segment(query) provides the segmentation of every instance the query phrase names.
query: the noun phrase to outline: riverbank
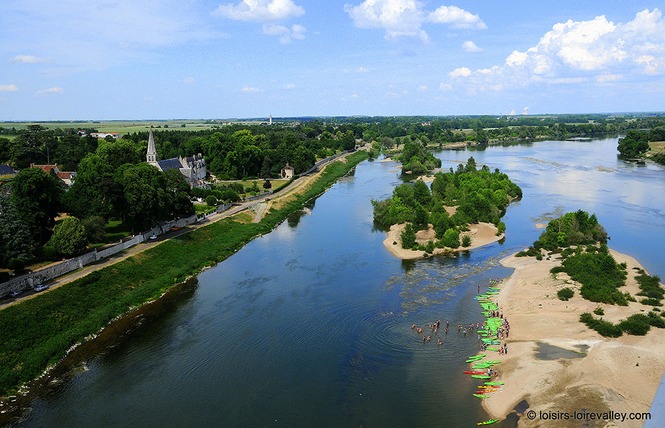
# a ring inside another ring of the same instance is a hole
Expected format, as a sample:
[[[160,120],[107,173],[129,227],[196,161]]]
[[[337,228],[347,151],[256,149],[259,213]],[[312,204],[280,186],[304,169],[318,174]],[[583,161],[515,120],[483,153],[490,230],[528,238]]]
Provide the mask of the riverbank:
[[[467,247],[459,247],[455,249],[447,248],[434,248],[433,255],[454,252],[459,252],[474,249],[500,240],[504,238],[505,234],[496,235],[498,230],[496,226],[490,223],[469,224],[469,231],[460,233],[460,239],[466,235],[471,236],[471,245]],[[406,249],[402,248],[401,237],[401,232],[404,230],[405,224],[399,224],[391,226],[383,243],[390,253],[396,257],[405,260],[417,259],[425,256],[425,251]],[[416,243],[425,245],[429,241],[435,239],[435,233],[432,227],[427,230],[416,232]]]
[[[345,175],[368,156],[364,151],[349,155],[345,162],[335,161],[321,172],[319,178],[304,189],[291,195],[279,209],[269,209],[261,222],[245,224],[228,219],[214,223],[168,241],[119,263],[100,270],[48,293],[0,311],[0,342],[4,344],[0,357],[0,395],[4,396],[18,390],[19,386],[34,379],[58,364],[66,354],[97,334],[119,316],[158,298],[170,289],[206,267],[214,265],[236,252],[255,237],[269,232],[290,214],[302,208],[307,201],[321,194],[339,178]],[[20,393],[28,394],[25,388]]]
[[[504,282],[496,301],[510,323],[510,337],[506,341],[509,351],[507,355],[498,355],[500,378],[506,385],[501,394],[494,394],[483,402],[483,406],[492,418],[503,419],[523,400],[528,401],[528,408],[535,411],[566,412],[586,410],[590,412],[648,412],[665,367],[665,329],[652,328],[646,336],[623,335],[619,338],[604,338],[580,322],[580,314],[602,307],[605,320],[616,322],[642,310],[647,311],[653,308],[633,301],[625,307],[594,303],[581,298],[578,286],[573,285],[567,275],[559,273],[555,279],[549,270],[560,263],[557,258],[539,261],[532,257],[516,257],[512,255],[501,260],[502,265],[516,269]],[[635,258],[611,250],[617,263],[627,263],[628,278],[622,290],[634,295],[639,291],[634,268],[643,268]],[[534,420],[524,417],[520,418],[519,427],[560,426],[560,421],[544,422],[538,415]],[[576,294],[568,301],[560,301],[555,293],[565,286],[574,289]],[[554,359],[551,350],[541,348],[541,343],[563,349],[558,354],[570,357]],[[643,421],[625,421],[620,426],[642,426]],[[605,420],[598,426],[605,426]]]

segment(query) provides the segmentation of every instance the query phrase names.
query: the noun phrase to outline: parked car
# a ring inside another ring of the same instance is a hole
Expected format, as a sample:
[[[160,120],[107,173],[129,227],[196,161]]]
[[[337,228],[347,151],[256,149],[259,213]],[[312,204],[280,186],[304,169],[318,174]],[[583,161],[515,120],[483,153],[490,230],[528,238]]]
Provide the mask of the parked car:
[[[151,240],[155,240],[157,239],[157,235],[154,234],[150,236],[149,239]]]
[[[45,284],[39,284],[33,288],[35,292],[40,292],[45,290],[49,288],[49,285]]]
[[[18,297],[21,293],[22,295],[22,290],[13,290],[10,292],[10,296],[13,297]]]

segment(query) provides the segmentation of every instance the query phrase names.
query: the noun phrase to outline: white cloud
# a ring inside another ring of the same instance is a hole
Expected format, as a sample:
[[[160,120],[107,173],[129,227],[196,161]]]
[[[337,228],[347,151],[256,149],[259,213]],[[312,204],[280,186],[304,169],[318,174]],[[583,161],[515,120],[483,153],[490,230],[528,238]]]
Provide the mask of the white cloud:
[[[484,50],[483,49],[479,47],[472,41],[465,41],[462,45],[463,50],[466,52],[473,53],[481,52]]]
[[[292,90],[296,88],[296,85],[293,83],[289,83],[285,85],[284,84],[284,89],[288,90]]]
[[[629,78],[640,79],[655,75],[665,75],[665,22],[659,9],[644,10],[636,14],[634,19],[625,23],[615,23],[607,20],[606,16],[599,16],[587,21],[569,21],[553,25],[552,29],[543,35],[536,45],[523,51],[513,51],[506,59],[503,64],[473,71],[465,67],[460,67],[448,73],[451,79],[463,77],[469,91],[496,90],[500,88],[540,84],[568,85],[597,83],[601,84]]]
[[[244,0],[236,5],[232,4],[228,4],[220,5],[212,14],[234,20],[264,22],[275,21],[302,16],[305,12],[304,8],[295,4],[292,0]]]
[[[596,77],[596,81],[599,83],[607,83],[617,81],[622,79],[625,77],[621,74],[603,74]]]
[[[14,92],[18,91],[18,89],[17,85],[13,84],[10,84],[6,85],[0,85],[0,92]]]
[[[183,79],[182,83],[186,85],[193,85],[197,82],[196,81],[193,77],[187,77]]]
[[[305,34],[307,30],[303,25],[295,24],[290,27],[274,24],[264,24],[262,27],[262,32],[266,35],[279,37],[280,44],[288,44],[294,40],[302,40],[305,38]]]
[[[17,55],[10,60],[13,63],[32,64],[45,62],[47,61],[43,58],[37,57],[38,56],[26,55]]]
[[[358,5],[345,4],[344,10],[351,18],[357,28],[378,29],[385,29],[385,39],[396,39],[402,37],[416,37],[425,42],[429,42],[429,36],[426,31],[422,29],[423,23],[446,24],[454,28],[487,28],[479,17],[454,6],[448,7],[444,6],[432,12],[425,11],[423,2],[415,0],[366,0]]]
[[[473,73],[472,72],[469,68],[465,67],[462,67],[455,69],[448,74],[451,78],[467,77],[471,75]]]
[[[53,87],[49,88],[43,89],[37,91],[37,94],[40,95],[56,94],[60,94],[64,92],[63,88],[59,87]]]
[[[423,92],[428,90],[428,86],[424,85],[419,85],[417,88],[417,89],[419,92]]]
[[[450,91],[453,89],[452,85],[451,85],[447,83],[440,83],[439,88],[440,91]]]
[[[241,92],[246,93],[257,93],[262,91],[258,88],[249,86],[244,86],[241,90]]]
[[[478,15],[475,15],[456,6],[442,6],[427,15],[427,20],[430,22],[450,25],[454,28],[477,29],[486,29],[487,25],[482,21]]]

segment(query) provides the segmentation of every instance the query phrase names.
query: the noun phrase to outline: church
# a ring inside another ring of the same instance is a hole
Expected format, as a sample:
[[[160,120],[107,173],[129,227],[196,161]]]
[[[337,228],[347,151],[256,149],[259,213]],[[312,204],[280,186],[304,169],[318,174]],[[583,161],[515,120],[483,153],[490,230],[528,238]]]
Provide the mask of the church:
[[[172,169],[178,169],[191,187],[207,187],[205,180],[207,172],[205,160],[201,153],[188,157],[180,157],[162,160],[159,160],[156,149],[152,129],[150,129],[148,142],[148,146],[146,160],[149,164],[155,166],[161,171],[166,171]]]

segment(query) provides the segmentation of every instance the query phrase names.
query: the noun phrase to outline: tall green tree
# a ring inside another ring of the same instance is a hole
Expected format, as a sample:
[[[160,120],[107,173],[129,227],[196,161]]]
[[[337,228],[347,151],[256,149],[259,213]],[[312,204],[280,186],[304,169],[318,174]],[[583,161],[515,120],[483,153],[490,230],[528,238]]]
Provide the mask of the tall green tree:
[[[65,184],[52,173],[48,174],[39,168],[28,168],[19,172],[12,181],[10,198],[20,216],[26,223],[35,242],[42,245],[50,238],[56,217],[61,207],[61,199],[64,192]]]
[[[122,188],[123,202],[120,211],[122,219],[136,232],[145,230],[154,225],[159,220],[169,219],[171,212],[171,196],[168,191],[165,176],[155,167],[146,163],[141,163],[136,165],[123,165],[116,173],[116,180]]]
[[[0,195],[0,266],[6,266],[10,259],[19,259],[25,261],[32,259],[34,245],[34,241],[29,228],[16,209],[8,196]]]

